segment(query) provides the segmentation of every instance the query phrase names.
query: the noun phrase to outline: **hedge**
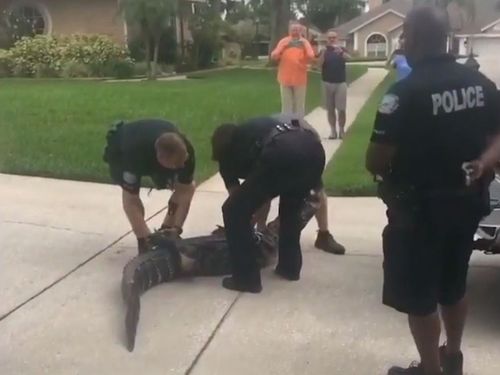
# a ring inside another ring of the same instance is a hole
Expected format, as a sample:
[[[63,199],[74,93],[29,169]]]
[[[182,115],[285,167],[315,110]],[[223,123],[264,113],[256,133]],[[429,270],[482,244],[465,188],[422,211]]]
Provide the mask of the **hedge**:
[[[66,36],[56,36],[38,35],[34,37],[24,37],[15,43],[13,47],[8,50],[0,50],[0,75],[11,75],[23,77],[43,77],[106,76],[117,76],[124,77],[133,75],[133,61],[130,57],[127,49],[103,35],[82,35],[77,34]]]

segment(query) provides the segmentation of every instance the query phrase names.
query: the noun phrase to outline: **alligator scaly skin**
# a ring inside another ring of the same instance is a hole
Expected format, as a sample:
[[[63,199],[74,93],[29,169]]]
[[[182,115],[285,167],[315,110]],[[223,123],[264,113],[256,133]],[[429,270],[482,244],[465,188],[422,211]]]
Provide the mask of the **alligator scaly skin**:
[[[229,252],[224,234],[216,234],[185,239],[173,238],[161,232],[156,232],[151,235],[149,239],[152,249],[146,253],[137,256],[127,263],[123,270],[121,290],[123,299],[127,308],[125,321],[127,342],[127,350],[134,351],[135,341],[140,311],[140,297],[143,293],[157,285],[168,282],[184,275],[197,276],[220,276],[230,274],[231,270]],[[259,260],[261,267],[266,267],[274,262],[278,250],[279,236],[279,222],[278,218],[269,223],[267,230],[263,234],[256,233],[255,240],[259,248],[261,256]],[[301,214],[301,229],[303,229],[314,215],[318,205],[317,195],[311,195],[306,199]]]

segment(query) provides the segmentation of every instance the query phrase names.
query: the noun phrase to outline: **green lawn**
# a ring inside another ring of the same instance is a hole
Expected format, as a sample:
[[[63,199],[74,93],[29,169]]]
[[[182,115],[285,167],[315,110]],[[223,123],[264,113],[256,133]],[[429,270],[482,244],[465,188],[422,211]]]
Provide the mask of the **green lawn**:
[[[373,127],[374,121],[378,106],[383,96],[393,82],[394,78],[393,74],[389,74],[373,93],[363,108],[350,128],[346,137],[332,160],[327,167],[324,176],[324,180],[325,186],[329,195],[342,196],[374,196],[376,191],[372,176],[365,170],[365,154],[369,141]]]
[[[97,81],[81,81],[17,79],[0,80],[0,131],[0,172],[102,182],[109,182],[106,166],[101,159],[107,128],[118,119],[129,120],[152,117],[168,119],[177,124],[193,143],[197,153],[196,181],[204,180],[216,171],[216,166],[210,159],[210,136],[214,128],[222,122],[242,120],[249,117],[280,112],[279,88],[276,81],[276,72],[272,70],[257,70],[235,69],[196,75],[200,79],[166,82],[132,82],[108,83]],[[307,101],[308,110],[320,105],[319,75],[311,72]],[[349,75],[356,78],[367,70],[354,69]]]

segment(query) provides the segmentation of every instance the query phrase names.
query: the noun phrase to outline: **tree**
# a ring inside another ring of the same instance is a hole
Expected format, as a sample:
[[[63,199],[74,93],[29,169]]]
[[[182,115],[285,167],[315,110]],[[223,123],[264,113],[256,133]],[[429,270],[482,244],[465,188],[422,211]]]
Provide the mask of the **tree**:
[[[226,15],[225,20],[231,24],[236,24],[241,21],[251,19],[253,18],[252,9],[249,4],[245,3],[244,1],[240,1],[228,0],[225,5]]]
[[[120,0],[120,9],[126,20],[130,24],[138,27],[146,47],[146,61],[148,69],[148,78],[153,79],[156,77],[157,65],[160,46],[160,41],[162,34],[172,22],[177,13],[177,0]],[[151,64],[151,52],[153,46],[153,60]]]
[[[282,37],[286,35],[291,17],[291,0],[270,0],[270,27],[271,33],[270,37],[269,54],[274,49],[278,42]]]
[[[365,0],[294,0],[294,8],[298,13],[303,15],[307,24],[312,25],[324,32],[331,28],[348,21],[357,16],[360,15],[366,2]]]
[[[196,12],[192,14],[189,20],[189,25],[193,40],[190,50],[191,64],[198,68],[204,68],[210,66],[219,56],[223,46],[222,37],[226,30],[226,23],[222,18],[222,14],[224,10],[224,4],[219,0],[209,0],[206,2],[197,4]]]

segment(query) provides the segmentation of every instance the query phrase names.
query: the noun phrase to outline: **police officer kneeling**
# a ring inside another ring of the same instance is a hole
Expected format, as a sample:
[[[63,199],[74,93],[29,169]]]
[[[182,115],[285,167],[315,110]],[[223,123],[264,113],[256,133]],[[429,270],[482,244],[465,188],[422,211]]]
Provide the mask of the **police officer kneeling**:
[[[396,83],[384,98],[379,108],[370,145],[367,154],[367,169],[384,181],[379,186],[380,195],[387,206],[388,224],[383,232],[384,276],[383,303],[409,315],[409,324],[422,362],[409,368],[392,367],[388,374],[439,375],[461,375],[463,364],[461,341],[466,318],[466,278],[476,229],[481,218],[488,213],[488,187],[492,176],[487,176],[469,185],[463,170],[464,163],[477,159],[487,147],[489,137],[497,133],[500,122],[496,106],[496,86],[481,74],[454,61],[453,57],[446,55],[447,33],[446,16],[434,8],[422,7],[415,9],[407,16],[404,27],[406,55],[414,71],[406,78]],[[440,315],[443,320],[447,339],[446,345],[439,347],[440,333]]]
[[[222,207],[226,236],[231,255],[232,269],[232,277],[223,279],[223,286],[228,289],[256,293],[262,291],[260,272],[257,257],[257,251],[253,238],[252,217],[259,208],[276,196],[280,196],[279,215],[280,219],[279,248],[279,260],[275,271],[280,276],[288,280],[299,280],[302,263],[300,243],[300,211],[305,198],[311,190],[320,185],[325,163],[325,153],[320,141],[313,131],[300,127],[297,122],[284,123],[272,117],[262,117],[249,120],[239,125],[229,124],[219,126],[215,131],[212,138],[213,157],[219,164],[219,170],[230,195]],[[245,180],[240,186],[239,178]]]
[[[122,196],[123,208],[137,238],[139,253],[147,251],[149,247],[147,241],[150,231],[145,221],[145,210],[139,195],[141,184],[141,177],[149,176],[157,189],[170,189],[174,191],[169,200],[167,213],[162,225],[162,230],[171,232],[175,235],[181,235],[183,225],[188,213],[195,188],[193,178],[195,166],[195,154],[192,146],[185,136],[181,134],[173,124],[167,121],[155,119],[146,119],[125,123],[119,123],[107,133],[107,143],[104,154],[104,161],[109,164],[110,174],[114,182],[122,187]]]

